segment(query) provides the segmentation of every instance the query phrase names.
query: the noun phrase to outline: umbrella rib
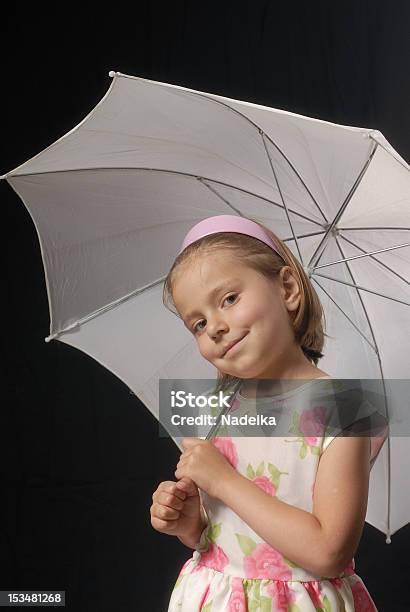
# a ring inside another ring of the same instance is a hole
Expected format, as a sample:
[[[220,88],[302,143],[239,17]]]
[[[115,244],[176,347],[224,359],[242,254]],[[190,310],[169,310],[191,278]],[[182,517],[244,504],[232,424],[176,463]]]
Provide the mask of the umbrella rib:
[[[196,179],[201,181],[205,180],[214,183],[242,192],[274,205],[282,209],[283,208],[281,204],[263,196],[234,185],[215,179],[200,176],[187,172],[163,169],[155,168],[133,167],[94,167],[90,168],[85,168],[63,169],[58,170],[24,173],[13,175],[9,178],[16,178],[30,176],[44,175],[71,172],[87,172],[113,170],[129,170],[133,171],[138,170],[149,172],[153,172],[174,174]],[[324,226],[320,222],[290,208],[291,213],[315,225]]]
[[[57,332],[46,337],[45,340],[47,342],[68,331],[69,331],[78,326],[85,323],[99,315],[102,314],[137,295],[155,286],[164,281],[166,277],[165,276],[149,284],[134,290],[126,295],[96,310],[84,317]],[[384,295],[359,286],[355,285],[321,274],[315,272],[315,276],[318,276],[332,280],[379,295],[383,297],[409,305],[405,302]],[[344,315],[348,318],[348,315]]]
[[[362,230],[389,230],[410,231],[408,227],[400,227],[396,226],[392,227],[388,226],[376,226],[372,227],[339,227],[338,230],[341,231]]]
[[[314,275],[311,276],[313,277],[311,277],[322,290],[329,298],[342,313],[349,321],[363,338],[369,345],[374,351],[376,353],[377,353],[377,349],[363,333],[360,329],[353,321],[349,316],[339,305],[326,290],[316,279]]]
[[[288,164],[299,179],[304,187],[323,216],[324,220],[328,222],[321,208],[308,187],[302,177],[291,162],[280,148],[266,132],[256,123],[246,115],[237,109],[222,101],[213,99],[206,95],[201,93],[185,92],[188,95],[192,95],[195,97],[201,97],[213,103],[218,104],[236,114],[259,131],[259,133],[266,137],[271,144],[276,148],[279,153]],[[37,173],[29,173],[27,174],[20,174],[17,176],[26,176],[30,174],[39,174]],[[7,178],[8,173],[0,177],[3,179]]]
[[[256,123],[245,114],[237,109],[222,101],[211,98],[205,94],[196,92],[185,92],[196,97],[201,97],[213,103],[219,104],[224,107],[238,115],[258,130],[261,135],[269,140],[270,143],[276,148],[279,153],[288,164],[297,176],[317,207],[323,215],[325,221],[328,221],[313,195],[301,176],[286,155],[267,133]]]
[[[299,240],[301,238],[302,238],[314,236],[322,234],[327,230],[323,230],[321,231],[308,233],[306,234],[302,234],[298,235]],[[284,238],[283,237],[282,242],[292,241],[295,239],[292,237],[287,237],[289,238]]]
[[[355,279],[351,269],[348,263],[344,263],[352,280],[356,287],[356,291],[364,312],[376,349],[376,353],[382,380],[384,393],[384,403],[387,421],[389,423],[389,415],[387,395],[383,367],[381,360],[381,357],[377,342],[371,322],[362,297],[358,289],[358,285],[355,283]],[[391,462],[390,439],[388,436],[387,455],[388,466],[387,475],[387,487],[388,491],[387,508],[387,541],[390,540],[390,522],[391,506]],[[335,236],[336,244],[343,258],[346,257],[337,237]]]
[[[407,306],[410,306],[410,303],[386,295],[367,288],[338,279],[322,274],[314,272],[315,276],[318,276],[339,283],[358,289],[374,294],[378,295],[387,299],[401,303]]]
[[[267,147],[264,134],[262,130],[260,130],[265,151],[269,161],[271,169],[273,173],[276,184],[285,210],[289,225],[291,229],[294,240],[296,244],[297,250],[299,255],[299,259],[303,266],[303,257],[301,253],[298,241],[295,234],[293,226],[291,222],[288,210],[278,181],[272,160]]]
[[[83,317],[66,327],[46,337],[44,342],[48,342],[66,332],[71,330],[112,309],[135,296],[165,281],[166,277],[165,276],[144,286],[134,290],[126,295],[119,298]]]
[[[198,177],[199,182],[209,189],[212,193],[222,200],[227,206],[236,212],[237,212],[239,216],[243,217],[243,216],[240,210],[235,207],[225,198],[220,194],[218,193],[216,189],[207,184],[202,178],[203,177]],[[281,207],[280,204],[274,204],[280,207]]]
[[[382,261],[377,258],[373,256],[373,253],[380,252],[380,251],[376,251],[371,253],[367,253],[358,245],[349,239],[344,236],[340,235],[341,238],[350,244],[364,253],[368,256],[375,261],[395,275],[402,280],[407,284],[409,284],[409,281],[395,271]],[[398,248],[401,246],[406,246],[406,245],[399,245],[394,247],[390,247],[393,249]],[[382,251],[386,251],[391,249],[383,249]],[[410,243],[408,243],[407,246],[410,246]]]
[[[207,184],[205,181],[213,181],[213,179],[209,179],[201,177],[197,177],[198,181],[204,185],[231,208],[241,216],[243,216],[241,211],[235,207],[214,188]],[[282,205],[276,202],[270,200],[266,200],[275,206],[279,208],[283,209]],[[305,237],[320,234],[326,230],[323,230],[318,232],[307,234],[303,236],[297,236],[300,237]],[[312,221],[307,217],[299,213],[294,212],[296,211],[291,210],[292,213],[301,217],[309,221]],[[283,241],[293,240],[296,238],[287,238]],[[236,189],[236,187],[233,188]]]
[[[334,232],[335,226],[342,216],[357,189],[377,149],[378,143],[375,143],[374,147],[360,172],[347,195],[344,201],[340,207],[331,223],[329,225],[325,234],[309,260],[308,267],[316,266],[319,262],[326,248],[329,234]]]
[[[390,155],[408,171],[409,169],[409,165],[400,156],[396,157],[382,142],[377,141],[371,133],[369,133],[369,137],[373,139],[374,141],[378,142],[379,146]],[[397,154],[396,150],[393,152]]]
[[[377,253],[384,252],[396,249],[410,246],[410,243],[406,243],[370,252],[366,252],[362,249],[347,239],[343,238],[348,242],[350,242],[354,246],[361,249],[364,254],[349,257],[340,260],[334,261],[314,267],[313,270],[321,269],[322,268],[336,264],[361,258],[369,256],[374,259],[380,263],[383,263],[371,256]],[[398,275],[402,280],[406,280],[399,275]],[[393,272],[388,266],[386,266],[389,270]],[[410,282],[404,281],[408,284]]]

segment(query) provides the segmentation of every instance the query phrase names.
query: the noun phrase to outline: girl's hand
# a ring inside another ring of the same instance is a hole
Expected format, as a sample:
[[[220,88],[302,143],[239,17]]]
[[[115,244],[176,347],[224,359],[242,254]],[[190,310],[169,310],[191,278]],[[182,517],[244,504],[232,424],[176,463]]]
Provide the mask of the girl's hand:
[[[151,522],[153,528],[162,533],[181,537],[185,540],[190,540],[197,542],[205,525],[201,513],[201,508],[198,488],[192,480],[186,478],[178,482],[170,481],[165,481],[161,482],[152,497],[153,503],[150,508]]]
[[[193,480],[199,488],[212,497],[219,498],[220,492],[223,487],[225,482],[234,475],[236,471],[221,452],[208,440],[203,440],[199,438],[183,438],[182,443],[184,450],[177,465],[177,469],[174,473],[177,478],[187,477]]]

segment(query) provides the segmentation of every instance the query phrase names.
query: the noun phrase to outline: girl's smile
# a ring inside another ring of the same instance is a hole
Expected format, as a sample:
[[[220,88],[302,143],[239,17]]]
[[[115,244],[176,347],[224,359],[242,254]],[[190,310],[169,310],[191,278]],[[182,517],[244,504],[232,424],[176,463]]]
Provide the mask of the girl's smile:
[[[246,337],[247,337],[248,333],[246,333],[242,338],[232,344],[232,346],[225,351],[222,356],[225,357],[229,357],[235,354],[239,350],[240,350],[244,343]]]

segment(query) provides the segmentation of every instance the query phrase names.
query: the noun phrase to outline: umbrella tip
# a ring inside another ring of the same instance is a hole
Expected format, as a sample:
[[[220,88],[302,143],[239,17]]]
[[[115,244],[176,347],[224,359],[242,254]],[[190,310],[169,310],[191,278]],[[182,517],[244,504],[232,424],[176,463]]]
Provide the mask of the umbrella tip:
[[[110,72],[109,70],[109,75],[111,78],[115,77],[117,73],[115,71],[111,70]]]
[[[50,335],[44,338],[44,340],[47,344],[48,343],[52,340],[58,336],[58,333],[53,333],[55,334],[50,334]]]

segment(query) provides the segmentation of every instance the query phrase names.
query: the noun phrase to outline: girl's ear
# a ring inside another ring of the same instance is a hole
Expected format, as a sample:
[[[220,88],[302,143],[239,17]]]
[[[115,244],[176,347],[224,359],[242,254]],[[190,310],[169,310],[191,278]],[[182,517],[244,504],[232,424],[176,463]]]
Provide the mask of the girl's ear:
[[[298,307],[301,299],[301,295],[300,288],[292,269],[290,266],[283,266],[279,273],[279,278],[281,287],[281,291],[284,302],[287,310],[291,311],[295,311]]]

